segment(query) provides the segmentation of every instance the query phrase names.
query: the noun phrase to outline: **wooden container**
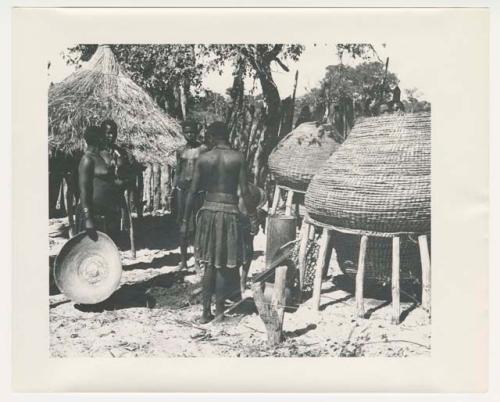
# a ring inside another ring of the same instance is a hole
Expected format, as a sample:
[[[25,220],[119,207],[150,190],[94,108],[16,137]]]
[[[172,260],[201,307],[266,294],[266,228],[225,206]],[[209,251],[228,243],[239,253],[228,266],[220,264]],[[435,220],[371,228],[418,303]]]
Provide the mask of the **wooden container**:
[[[268,217],[267,237],[266,246],[266,266],[269,266],[272,262],[276,251],[285,244],[296,239],[296,230],[297,222],[294,216],[279,215],[277,214]]]

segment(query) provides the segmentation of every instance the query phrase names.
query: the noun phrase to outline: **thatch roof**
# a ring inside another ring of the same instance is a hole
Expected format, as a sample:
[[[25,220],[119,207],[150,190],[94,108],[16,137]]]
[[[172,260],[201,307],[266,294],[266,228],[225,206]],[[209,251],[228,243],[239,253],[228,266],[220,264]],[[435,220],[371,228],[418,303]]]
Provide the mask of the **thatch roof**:
[[[51,152],[60,152],[71,155],[85,150],[83,132],[88,125],[99,125],[102,120],[109,118],[114,120],[118,126],[118,134],[117,143],[130,151],[139,162],[149,162],[174,163],[176,150],[185,144],[179,123],[160,109],[149,95],[130,78],[117,62],[109,46],[101,45],[88,63],[61,82],[52,86],[49,90],[48,115],[49,119],[49,148]]]

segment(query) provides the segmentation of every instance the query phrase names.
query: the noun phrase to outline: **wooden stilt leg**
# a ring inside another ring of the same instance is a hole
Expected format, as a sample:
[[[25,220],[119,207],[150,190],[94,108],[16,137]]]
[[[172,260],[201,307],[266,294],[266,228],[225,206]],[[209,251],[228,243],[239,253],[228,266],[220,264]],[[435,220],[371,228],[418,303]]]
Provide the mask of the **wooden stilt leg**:
[[[400,307],[400,238],[395,236],[392,240],[392,277],[391,281],[392,299],[392,324],[400,324],[400,316],[401,312]]]
[[[315,228],[311,223],[309,226],[309,230],[308,237],[309,235],[309,240],[313,241],[315,236]]]
[[[293,195],[293,191],[288,189],[286,203],[285,207],[286,207],[285,211],[285,215],[289,216],[291,215],[292,207]]]
[[[427,240],[427,235],[422,235],[418,237],[420,253],[422,270],[422,307],[430,313],[431,309],[431,269],[429,252]]]
[[[361,238],[359,255],[358,264],[358,268],[356,276],[356,284],[355,295],[357,310],[358,317],[364,318],[365,314],[364,305],[364,284],[365,262],[366,253],[368,238],[368,236],[364,235]]]
[[[272,206],[271,205],[270,215],[274,215],[276,212],[278,205],[280,197],[280,189],[278,185],[276,185],[275,188]]]
[[[312,304],[314,309],[318,311],[320,306],[321,290],[321,286],[323,277],[323,273],[326,263],[327,250],[329,242],[330,237],[330,233],[327,229],[323,229],[323,233],[320,242],[317,261],[316,266],[313,291]]]
[[[299,286],[301,292],[304,285],[304,280],[306,267],[307,247],[309,236],[310,224],[303,221],[300,233],[300,240],[298,256],[299,280]]]

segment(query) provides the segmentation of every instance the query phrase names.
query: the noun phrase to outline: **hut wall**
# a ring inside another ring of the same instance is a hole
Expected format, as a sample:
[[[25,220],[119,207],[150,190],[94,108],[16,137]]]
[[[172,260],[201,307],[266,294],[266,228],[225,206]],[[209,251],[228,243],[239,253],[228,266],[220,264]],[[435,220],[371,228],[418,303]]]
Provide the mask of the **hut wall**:
[[[153,195],[153,209],[154,211],[158,211],[161,207],[161,167],[159,163],[154,163],[153,166],[153,175],[152,179]]]
[[[171,180],[170,167],[167,165],[161,165],[161,207],[166,210],[170,210],[170,201],[169,196],[171,192]]]

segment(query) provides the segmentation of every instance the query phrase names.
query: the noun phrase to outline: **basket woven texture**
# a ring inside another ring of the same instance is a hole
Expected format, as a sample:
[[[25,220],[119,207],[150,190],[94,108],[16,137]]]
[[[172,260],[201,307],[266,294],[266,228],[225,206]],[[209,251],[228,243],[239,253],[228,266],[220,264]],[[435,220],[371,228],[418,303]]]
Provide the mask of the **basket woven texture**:
[[[313,178],[306,193],[305,204],[307,211],[313,219],[326,224],[345,228],[390,233],[403,232],[426,233],[430,232],[431,124],[430,113],[392,114],[363,119],[355,125],[348,138],[338,151],[334,153]]]
[[[268,165],[271,172],[274,176],[277,184],[282,185],[300,191],[305,191],[311,179],[328,159],[334,151],[338,149],[340,145],[334,138],[335,131],[329,126],[317,126],[315,122],[307,122],[300,125],[283,138],[273,151],[269,157]]]

